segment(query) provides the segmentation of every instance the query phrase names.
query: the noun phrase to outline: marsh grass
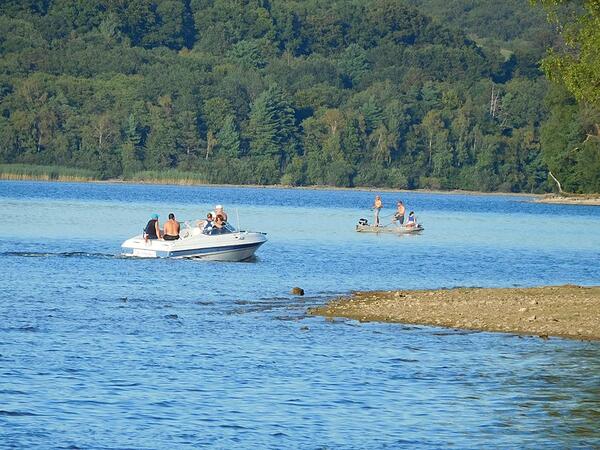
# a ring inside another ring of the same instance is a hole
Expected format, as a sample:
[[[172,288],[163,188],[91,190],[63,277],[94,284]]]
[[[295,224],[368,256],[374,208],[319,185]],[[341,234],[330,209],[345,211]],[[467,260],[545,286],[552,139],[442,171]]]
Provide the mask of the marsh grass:
[[[162,171],[144,171],[135,173],[125,177],[125,180],[135,182],[166,184],[188,185],[209,184],[209,182],[203,174],[172,169],[168,170]]]
[[[91,170],[57,166],[31,165],[27,164],[0,164],[0,179],[7,180],[32,180],[55,181],[90,181],[99,179],[96,173]]]

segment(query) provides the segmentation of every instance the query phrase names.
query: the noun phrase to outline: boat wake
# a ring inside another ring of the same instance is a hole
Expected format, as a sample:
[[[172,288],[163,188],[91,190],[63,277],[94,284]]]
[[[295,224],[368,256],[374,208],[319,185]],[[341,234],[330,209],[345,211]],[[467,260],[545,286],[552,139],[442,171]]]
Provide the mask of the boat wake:
[[[50,258],[54,257],[63,258],[107,258],[105,259],[114,258],[120,258],[120,255],[106,253],[84,252],[28,252],[10,251],[0,253],[1,256],[12,257],[44,258]]]

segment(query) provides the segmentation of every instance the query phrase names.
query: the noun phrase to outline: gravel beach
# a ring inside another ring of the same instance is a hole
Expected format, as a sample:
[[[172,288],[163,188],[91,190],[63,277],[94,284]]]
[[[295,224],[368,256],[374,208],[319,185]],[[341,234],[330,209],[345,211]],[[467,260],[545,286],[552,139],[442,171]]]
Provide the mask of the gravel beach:
[[[556,204],[571,205],[594,206],[600,206],[600,196],[596,194],[585,195],[573,195],[569,196],[561,195],[546,195],[538,198],[534,201],[538,203]]]
[[[308,314],[331,318],[338,317],[366,321],[393,322],[475,330],[535,335],[545,338],[552,336],[585,340],[600,340],[600,287],[586,287],[565,285],[533,288],[463,288],[434,290],[357,292],[348,297],[335,299],[325,306],[308,309]]]

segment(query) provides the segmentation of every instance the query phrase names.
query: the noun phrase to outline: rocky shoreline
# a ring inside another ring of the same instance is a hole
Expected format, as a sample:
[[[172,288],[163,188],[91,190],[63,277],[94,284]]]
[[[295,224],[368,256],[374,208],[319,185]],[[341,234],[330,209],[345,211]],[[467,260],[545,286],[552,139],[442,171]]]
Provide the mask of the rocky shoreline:
[[[586,195],[547,195],[540,197],[535,200],[536,203],[556,204],[571,205],[598,206],[600,206],[600,195],[592,195],[594,194]]]
[[[362,321],[393,322],[475,330],[533,335],[545,338],[552,336],[584,340],[600,340],[600,286],[588,287],[565,285],[533,288],[464,288],[433,290],[357,292],[348,297],[335,299],[325,306],[308,309],[308,314],[330,318],[339,317]]]

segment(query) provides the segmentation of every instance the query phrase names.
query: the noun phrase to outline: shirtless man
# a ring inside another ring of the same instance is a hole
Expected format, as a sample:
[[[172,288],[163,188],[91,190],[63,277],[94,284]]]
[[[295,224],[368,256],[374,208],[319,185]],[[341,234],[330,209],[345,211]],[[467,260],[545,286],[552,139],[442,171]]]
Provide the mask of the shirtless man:
[[[397,210],[394,216],[394,221],[398,221],[402,227],[403,223],[404,225],[405,212],[405,208],[402,201],[398,201],[397,204]]]
[[[164,228],[164,232],[163,239],[168,241],[179,240],[180,226],[179,222],[175,220],[175,217],[173,213],[169,213],[169,220],[165,223]]]
[[[373,208],[375,211],[374,222],[374,226],[379,226],[379,213],[381,209],[383,206],[381,198],[381,196],[377,195],[374,202]]]

